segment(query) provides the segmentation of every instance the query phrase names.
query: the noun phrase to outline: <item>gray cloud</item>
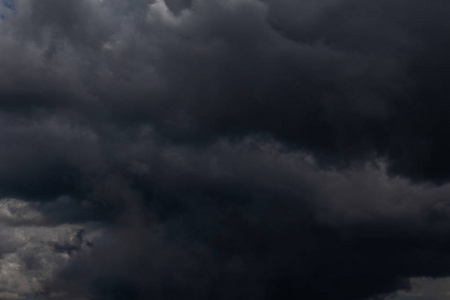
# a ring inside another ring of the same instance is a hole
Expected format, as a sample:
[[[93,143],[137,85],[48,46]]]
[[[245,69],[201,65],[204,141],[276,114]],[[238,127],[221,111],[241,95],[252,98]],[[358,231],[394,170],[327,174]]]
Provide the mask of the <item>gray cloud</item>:
[[[2,244],[0,250],[0,298],[5,299],[22,299],[37,296],[46,293],[46,288],[57,272],[76,254],[89,248],[87,241],[99,235],[100,231],[93,226],[88,224],[79,225],[63,224],[56,226],[45,226],[43,220],[44,216],[36,209],[26,202],[16,199],[1,199],[0,204],[1,216],[0,235],[2,239]]]
[[[85,0],[81,1],[25,0],[2,2],[0,24],[0,170],[1,298],[86,299],[347,299],[383,298],[409,286],[409,278],[450,276],[448,205],[447,104],[449,5],[443,1],[352,1],[163,0],[147,1]]]

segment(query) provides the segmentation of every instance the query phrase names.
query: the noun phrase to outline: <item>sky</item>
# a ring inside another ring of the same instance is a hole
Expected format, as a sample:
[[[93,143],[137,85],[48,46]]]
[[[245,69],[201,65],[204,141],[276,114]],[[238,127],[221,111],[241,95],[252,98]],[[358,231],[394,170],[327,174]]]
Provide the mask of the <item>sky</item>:
[[[0,300],[115,300],[243,300],[302,299],[315,300],[450,300],[450,105],[450,1],[439,0],[2,0],[0,6]]]

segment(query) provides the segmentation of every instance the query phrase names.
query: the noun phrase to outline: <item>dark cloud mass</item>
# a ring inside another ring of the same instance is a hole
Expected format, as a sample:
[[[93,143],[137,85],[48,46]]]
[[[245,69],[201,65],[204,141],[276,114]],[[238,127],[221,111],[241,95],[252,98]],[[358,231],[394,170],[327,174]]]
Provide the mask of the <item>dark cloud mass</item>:
[[[169,299],[266,300],[273,299],[362,300],[389,299],[444,300],[445,277],[450,277],[450,165],[449,120],[450,38],[450,2],[438,0],[275,0],[2,0],[0,7],[0,299],[100,300],[105,299]],[[441,278],[431,290],[426,280],[416,293],[419,278]]]

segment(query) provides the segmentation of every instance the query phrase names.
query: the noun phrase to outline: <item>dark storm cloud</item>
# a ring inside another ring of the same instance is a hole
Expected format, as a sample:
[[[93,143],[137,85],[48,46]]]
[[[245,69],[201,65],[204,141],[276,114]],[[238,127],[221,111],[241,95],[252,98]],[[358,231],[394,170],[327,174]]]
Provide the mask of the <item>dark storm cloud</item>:
[[[407,278],[414,276],[445,276],[449,265],[447,236],[449,228],[446,198],[449,187],[433,188],[411,185],[403,179],[390,179],[383,170],[368,166],[363,170],[343,172],[319,170],[309,157],[301,154],[285,153],[274,144],[264,144],[258,149],[251,143],[238,146],[221,143],[200,153],[194,149],[176,148],[161,151],[165,155],[150,165],[141,160],[141,167],[146,166],[159,174],[153,192],[145,197],[152,202],[127,211],[115,229],[96,242],[90,255],[76,260],[64,271],[59,280],[65,280],[64,288],[81,283],[100,298],[121,299],[127,296],[137,299],[152,297],[167,299],[182,297],[189,299],[237,299],[242,298],[269,299],[306,297],[312,299],[363,299],[372,295],[391,292],[408,286]],[[165,166],[165,170],[157,172],[159,164]],[[134,188],[145,193],[145,188],[139,188]]]
[[[447,103],[449,6],[445,1],[369,1],[337,0],[327,1],[187,0],[146,1],[84,0],[80,1],[21,0],[7,6],[0,23],[0,221],[5,238],[0,250],[0,299],[37,297],[61,299],[360,299],[388,295],[408,286],[410,277],[450,276],[448,183]],[[16,227],[18,234],[5,234]]]

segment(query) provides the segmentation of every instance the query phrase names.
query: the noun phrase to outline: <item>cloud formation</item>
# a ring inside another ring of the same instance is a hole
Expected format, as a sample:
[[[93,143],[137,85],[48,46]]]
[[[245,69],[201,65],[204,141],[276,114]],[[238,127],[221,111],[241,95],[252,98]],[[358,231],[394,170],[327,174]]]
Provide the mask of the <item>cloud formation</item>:
[[[0,9],[0,187],[0,299],[221,299],[387,299],[416,282],[410,278],[450,276],[449,169],[447,134],[449,44],[448,40],[450,7],[445,1],[293,0],[64,0],[4,0]]]

